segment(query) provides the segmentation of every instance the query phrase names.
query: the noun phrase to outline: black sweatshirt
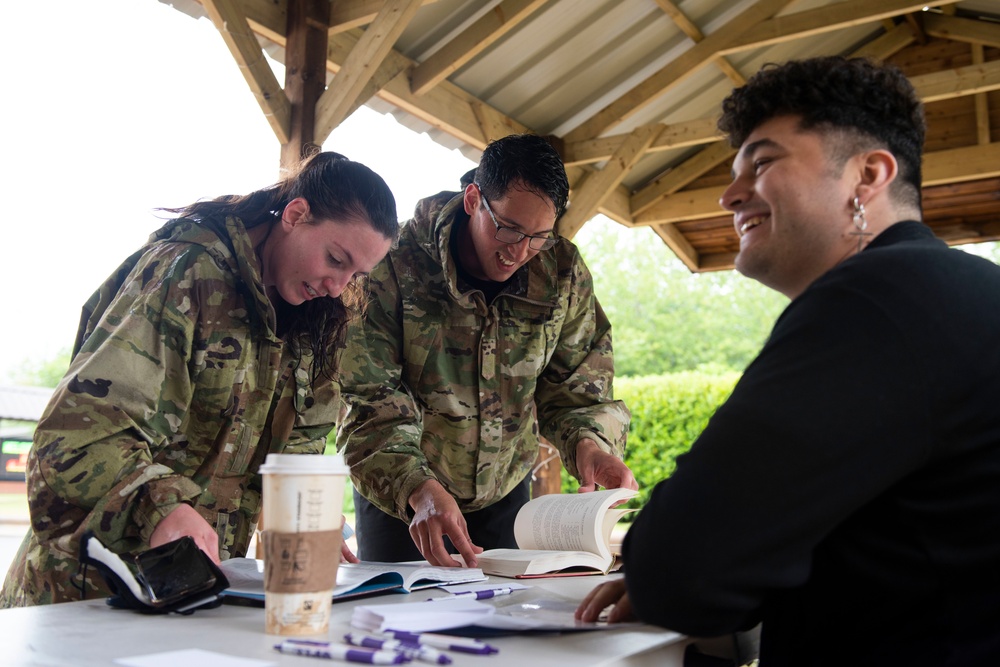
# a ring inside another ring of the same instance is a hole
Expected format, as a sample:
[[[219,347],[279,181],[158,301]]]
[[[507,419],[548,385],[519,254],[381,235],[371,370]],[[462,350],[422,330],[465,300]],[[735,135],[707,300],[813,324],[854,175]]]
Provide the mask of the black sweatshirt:
[[[901,222],[885,230],[865,250],[824,274],[786,308],[761,352],[668,481],[659,484],[624,541],[624,561],[630,599],[642,620],[695,636],[714,636],[762,623],[761,667],[824,665],[1000,665],[1000,266],[947,246],[920,222]]]

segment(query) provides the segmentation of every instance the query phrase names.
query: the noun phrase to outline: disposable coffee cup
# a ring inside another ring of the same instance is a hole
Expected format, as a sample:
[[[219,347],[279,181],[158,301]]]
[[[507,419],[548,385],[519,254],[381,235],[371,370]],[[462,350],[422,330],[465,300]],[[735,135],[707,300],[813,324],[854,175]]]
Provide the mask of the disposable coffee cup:
[[[342,502],[348,471],[341,455],[305,455],[269,454],[260,469],[263,479],[263,521],[265,620],[267,634],[287,636],[326,635],[328,631],[333,592],[341,549]]]

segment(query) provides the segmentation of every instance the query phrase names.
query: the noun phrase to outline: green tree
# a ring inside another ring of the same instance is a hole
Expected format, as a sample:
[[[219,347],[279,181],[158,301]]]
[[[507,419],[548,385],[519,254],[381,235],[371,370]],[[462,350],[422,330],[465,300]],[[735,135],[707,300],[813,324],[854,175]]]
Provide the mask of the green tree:
[[[733,271],[692,274],[649,228],[628,229],[599,216],[587,224],[575,239],[593,275],[598,297],[613,326],[616,374],[622,376],[648,375],[693,370],[716,372],[742,371],[760,350],[776,318],[788,303],[785,297]]]
[[[17,385],[46,387],[55,388],[68,370],[71,354],[70,348],[63,348],[54,357],[45,360],[29,359],[23,360],[10,374],[11,380]]]

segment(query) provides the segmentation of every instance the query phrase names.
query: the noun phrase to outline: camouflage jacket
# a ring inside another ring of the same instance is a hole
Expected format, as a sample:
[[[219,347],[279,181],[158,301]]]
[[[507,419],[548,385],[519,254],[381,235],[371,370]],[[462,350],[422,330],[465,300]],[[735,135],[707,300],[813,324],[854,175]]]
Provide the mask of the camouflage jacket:
[[[79,600],[78,549],[81,536],[90,529],[110,549],[118,553],[143,550],[159,521],[181,503],[192,505],[218,532],[222,558],[244,555],[259,514],[261,482],[257,469],[268,451],[322,452],[336,416],[336,394],[328,381],[311,389],[308,356],[298,366],[275,332],[275,315],[261,283],[258,261],[241,222],[233,217],[223,222],[174,220],[152,235],[148,243],[125,262],[86,303],[72,362],[37,427],[28,462],[28,490],[31,527],[5,581],[0,607]],[[92,568],[87,577],[88,596],[108,594]]]
[[[428,479],[437,479],[457,501],[462,512],[478,510],[504,497],[529,473],[536,459],[540,434],[556,446],[568,470],[576,477],[575,446],[580,439],[591,436],[604,450],[622,457],[630,416],[623,403],[612,399],[613,362],[610,326],[593,292],[592,279],[574,244],[565,240],[550,250],[542,252],[521,268],[492,302],[487,304],[483,292],[460,283],[449,247],[452,233],[468,221],[460,196],[446,192],[420,203],[416,217],[403,226],[399,244],[370,275],[371,300],[364,323],[354,325],[342,359],[340,383],[344,405],[337,435],[337,447],[343,451],[357,489],[381,509],[409,522],[408,498],[415,488]]]

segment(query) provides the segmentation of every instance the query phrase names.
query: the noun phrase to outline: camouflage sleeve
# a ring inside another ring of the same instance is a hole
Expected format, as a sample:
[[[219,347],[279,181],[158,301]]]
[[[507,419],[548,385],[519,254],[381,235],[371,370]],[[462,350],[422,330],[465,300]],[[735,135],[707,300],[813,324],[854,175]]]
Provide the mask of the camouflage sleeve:
[[[68,546],[90,528],[112,551],[130,551],[148,543],[151,533],[162,518],[181,503],[194,501],[202,490],[193,480],[154,460],[154,452],[169,448],[187,419],[193,388],[188,365],[201,302],[207,303],[218,286],[219,272],[210,261],[197,262],[198,251],[179,253],[160,246],[143,256],[116,298],[72,362],[38,426],[29,461],[29,495],[33,527],[40,541]]]
[[[592,276],[575,249],[567,290],[568,296],[567,313],[555,351],[537,383],[535,398],[542,435],[556,446],[568,471],[579,480],[576,464],[576,444],[582,439],[590,437],[605,451],[623,458],[631,414],[622,401],[613,400],[614,367],[610,324],[594,294]]]
[[[398,283],[390,262],[387,258],[371,273],[369,287],[372,297],[363,322],[352,325],[347,346],[342,357],[340,372],[343,414],[337,430],[337,450],[343,452],[356,488],[379,508],[408,522],[410,517],[407,501],[414,489],[426,480],[434,478],[421,449],[422,417],[417,404],[402,382],[403,349],[401,304]]]

